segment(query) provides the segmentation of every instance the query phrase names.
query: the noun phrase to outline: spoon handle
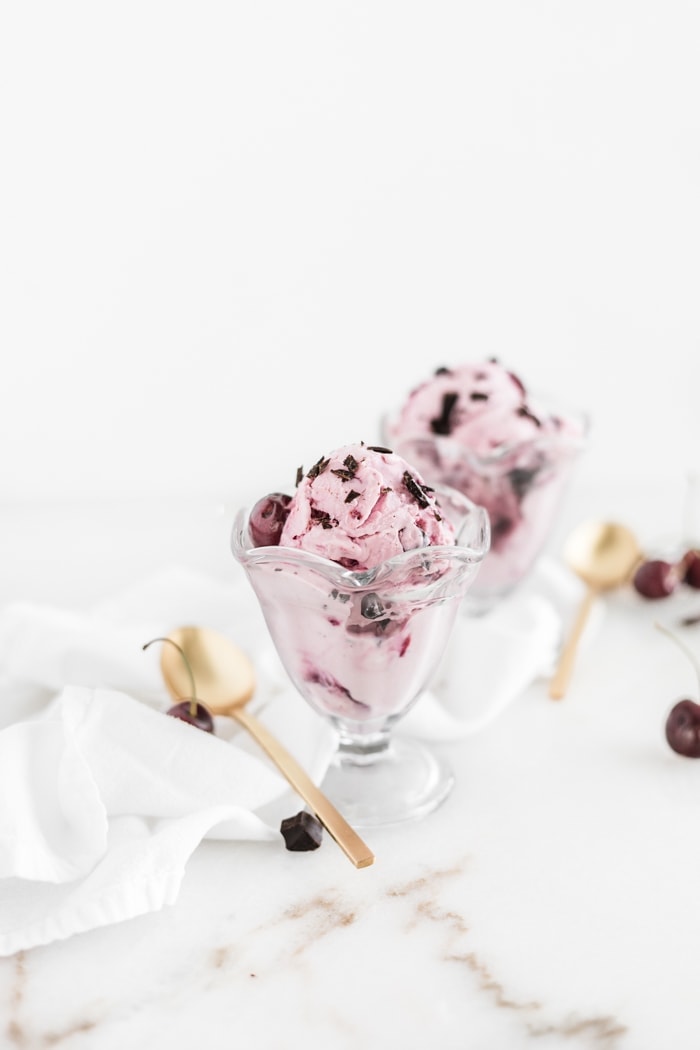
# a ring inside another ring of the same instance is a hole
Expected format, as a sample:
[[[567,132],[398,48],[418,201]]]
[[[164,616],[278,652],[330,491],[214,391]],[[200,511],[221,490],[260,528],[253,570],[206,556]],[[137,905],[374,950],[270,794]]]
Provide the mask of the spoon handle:
[[[258,720],[242,708],[233,708],[228,713],[234,718],[249,732],[277,766],[297,793],[303,798],[329,833],[356,867],[361,868],[371,865],[374,860],[374,855],[360,837],[321,791],[317,787],[292,756]]]
[[[564,698],[573,670],[577,647],[593,604],[598,592],[595,588],[589,587],[581,604],[575,621],[567,641],[562,651],[557,669],[550,683],[549,694],[550,698],[558,700]]]

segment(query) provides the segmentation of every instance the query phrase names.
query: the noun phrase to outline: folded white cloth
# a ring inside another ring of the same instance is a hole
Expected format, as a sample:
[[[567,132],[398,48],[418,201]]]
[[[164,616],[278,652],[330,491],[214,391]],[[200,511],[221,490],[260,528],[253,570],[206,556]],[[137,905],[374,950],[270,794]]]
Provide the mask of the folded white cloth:
[[[291,688],[270,641],[256,600],[244,580],[238,587],[177,568],[159,574],[85,614],[18,602],[0,612],[0,837],[0,956],[157,909],[176,900],[187,860],[203,837],[275,841],[283,849],[279,826],[265,820],[265,808],[274,803],[287,804],[289,816],[303,805],[258,748],[230,719],[216,719],[217,736],[206,734],[163,714],[171,702],[160,677],[158,645],[143,651],[143,644],[179,626],[198,622],[226,633],[252,657],[259,682],[252,707],[318,783],[322,778],[335,746],[334,733]],[[460,615],[449,649],[432,687],[400,724],[401,730],[436,740],[452,740],[479,730],[539,676],[551,671],[566,614],[579,596],[574,582],[551,566],[534,586],[481,619]]]
[[[250,707],[262,709],[266,726],[283,742],[317,783],[322,778],[335,746],[335,736],[288,683],[270,645],[252,593],[181,569],[163,572],[85,614],[30,603],[13,603],[0,613],[0,837],[0,956],[160,908],[176,899],[188,859],[203,837],[270,841],[284,848],[278,825],[264,820],[265,808],[278,801],[284,815],[293,815],[303,804],[257,746],[231,719],[216,718],[216,735],[204,733],[164,714],[171,702],[159,673],[160,645],[143,650],[143,644],[185,623],[204,623],[230,635],[253,656],[259,685]]]

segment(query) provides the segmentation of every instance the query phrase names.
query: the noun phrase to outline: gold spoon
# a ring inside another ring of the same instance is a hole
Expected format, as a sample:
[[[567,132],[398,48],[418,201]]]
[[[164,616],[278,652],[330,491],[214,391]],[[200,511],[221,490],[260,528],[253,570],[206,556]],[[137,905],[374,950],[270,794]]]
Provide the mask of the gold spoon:
[[[256,740],[356,867],[367,867],[373,863],[374,855],[356,832],[317,787],[292,756],[258,720],[244,709],[255,689],[255,677],[252,665],[246,654],[225,636],[209,628],[195,627],[182,627],[169,632],[168,637],[181,651],[180,655],[175,647],[164,646],[161,653],[161,669],[168,692],[176,699],[186,695],[191,688],[190,671],[196,684],[199,696],[213,714],[230,716],[239,722]]]
[[[633,533],[624,525],[606,522],[584,522],[571,533],[564,549],[564,559],[570,567],[586,584],[587,590],[569,637],[561,653],[559,664],[550,685],[549,694],[552,699],[561,699],[565,694],[573,669],[576,649],[594,601],[600,593],[626,583],[643,556]]]

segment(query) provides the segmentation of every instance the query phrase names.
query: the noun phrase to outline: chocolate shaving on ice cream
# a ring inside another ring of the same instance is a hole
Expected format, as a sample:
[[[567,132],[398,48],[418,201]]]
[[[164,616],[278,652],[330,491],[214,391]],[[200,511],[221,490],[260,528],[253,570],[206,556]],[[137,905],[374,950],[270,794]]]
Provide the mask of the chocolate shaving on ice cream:
[[[319,476],[327,467],[330,461],[329,459],[324,459],[322,456],[309,470],[306,476],[311,479]]]
[[[434,434],[450,435],[452,428],[451,418],[453,411],[457,404],[459,397],[456,392],[446,392],[443,396],[441,411],[440,415],[432,419],[430,425]]]
[[[410,472],[406,471],[403,476],[403,481],[406,487],[419,505],[424,508],[429,506],[430,502],[427,494]]]

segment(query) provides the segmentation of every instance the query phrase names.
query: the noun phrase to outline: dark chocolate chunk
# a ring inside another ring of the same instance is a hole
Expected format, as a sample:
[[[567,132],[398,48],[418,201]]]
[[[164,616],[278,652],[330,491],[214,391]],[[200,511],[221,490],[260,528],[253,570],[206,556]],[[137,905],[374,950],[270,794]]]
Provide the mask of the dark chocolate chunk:
[[[321,525],[322,528],[329,529],[336,527],[338,524],[338,520],[334,518],[331,518],[328,512],[319,510],[318,508],[312,507],[310,509],[310,516],[313,521]]]
[[[382,446],[367,446],[368,450],[373,451],[379,453],[389,454],[393,454],[393,450]]]
[[[296,488],[301,482],[303,478],[303,465],[297,468],[296,479],[295,484]]]
[[[355,458],[350,454],[344,459],[344,468],[337,468],[332,470],[331,473],[341,478],[344,482],[353,480],[357,472],[359,465]]]
[[[518,415],[524,418],[529,418],[537,427],[541,427],[541,421],[529,410],[527,406],[523,404],[516,410]]]
[[[473,391],[470,395],[470,399],[474,401],[486,401],[489,399],[489,395],[487,393],[478,391]]]
[[[360,496],[359,491],[351,490],[347,495],[344,502],[348,503],[352,502]]]
[[[453,411],[458,401],[458,394],[455,392],[448,392],[443,395],[441,414],[431,420],[430,426],[433,433],[441,435],[449,435],[453,428],[451,417]]]
[[[404,471],[403,480],[404,484],[417,503],[423,508],[429,507],[429,499],[425,492],[408,471]]]
[[[326,469],[330,461],[328,458],[321,457],[309,470],[306,476],[311,479],[315,478]]]
[[[378,595],[374,592],[370,592],[362,597],[361,604],[361,613],[364,618],[371,619],[376,619],[384,613],[384,607]]]
[[[532,485],[532,482],[539,472],[538,468],[513,468],[507,475],[514,492],[518,499],[522,500]]]
[[[323,833],[323,827],[317,818],[307,811],[303,810],[292,817],[283,819],[280,826],[280,830],[285,842],[286,849],[290,851],[309,851],[317,849],[321,844]]]
[[[434,374],[437,376],[442,375],[449,375],[453,373],[448,367],[441,366],[436,369]]]

